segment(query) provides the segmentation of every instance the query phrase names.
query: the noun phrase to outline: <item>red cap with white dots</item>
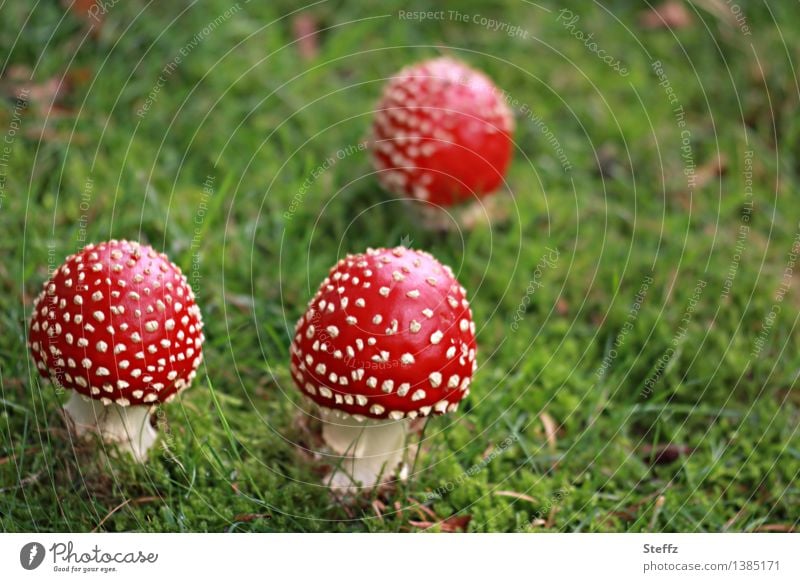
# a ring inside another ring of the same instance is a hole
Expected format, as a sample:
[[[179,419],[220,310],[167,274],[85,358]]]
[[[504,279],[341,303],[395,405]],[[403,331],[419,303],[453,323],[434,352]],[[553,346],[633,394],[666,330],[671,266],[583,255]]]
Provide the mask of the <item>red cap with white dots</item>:
[[[164,255],[147,246],[133,242],[112,240],[97,245],[91,244],[69,258],[56,270],[35,301],[30,327],[29,346],[34,360],[42,376],[50,378],[58,385],[104,403],[122,406],[147,405],[168,401],[190,384],[202,359],[203,325],[193,292],[181,270]]]
[[[442,57],[404,68],[388,82],[376,111],[373,129],[373,156],[381,183],[390,192],[445,206],[457,203],[492,192],[500,186],[511,157],[512,148],[513,118],[502,94],[487,76],[452,58]]]
[[[291,370],[298,387],[321,407],[336,410],[359,419],[403,419],[455,411],[468,392],[476,361],[475,328],[465,290],[455,279],[452,270],[425,252],[398,247],[391,249],[369,250],[363,254],[346,256],[332,269],[298,322],[291,350]]]

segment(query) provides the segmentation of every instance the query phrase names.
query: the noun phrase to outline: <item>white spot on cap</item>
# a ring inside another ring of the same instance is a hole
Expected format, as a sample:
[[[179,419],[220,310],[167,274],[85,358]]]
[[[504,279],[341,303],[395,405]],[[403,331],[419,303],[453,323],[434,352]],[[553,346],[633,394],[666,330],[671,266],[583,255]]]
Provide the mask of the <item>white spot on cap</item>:
[[[442,374],[439,372],[432,372],[429,376],[430,383],[434,388],[438,388],[441,384],[442,380]]]

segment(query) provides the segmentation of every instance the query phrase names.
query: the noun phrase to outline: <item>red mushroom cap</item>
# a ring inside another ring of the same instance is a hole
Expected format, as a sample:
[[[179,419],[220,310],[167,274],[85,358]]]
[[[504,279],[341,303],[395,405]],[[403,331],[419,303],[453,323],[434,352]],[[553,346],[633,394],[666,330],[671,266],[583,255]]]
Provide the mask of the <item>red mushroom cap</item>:
[[[180,269],[167,258],[150,247],[133,242],[112,240],[96,245],[91,244],[69,258],[56,270],[35,301],[30,327],[29,348],[41,375],[64,387],[105,403],[123,406],[164,402],[189,386],[202,359],[203,327],[201,316],[192,291]]]
[[[512,149],[513,117],[502,95],[487,76],[452,58],[442,57],[404,68],[387,85],[376,112],[373,131],[374,145],[374,160],[382,185],[391,192],[442,205],[458,203],[472,196],[490,193],[500,185],[510,160]]]
[[[298,387],[320,406],[362,417],[400,419],[455,411],[460,400],[466,396],[476,364],[476,343],[471,311],[464,288],[459,285],[450,269],[425,252],[398,247],[393,249],[368,250],[365,254],[349,255],[332,269],[309,304],[308,310],[298,321],[291,349],[291,370]]]

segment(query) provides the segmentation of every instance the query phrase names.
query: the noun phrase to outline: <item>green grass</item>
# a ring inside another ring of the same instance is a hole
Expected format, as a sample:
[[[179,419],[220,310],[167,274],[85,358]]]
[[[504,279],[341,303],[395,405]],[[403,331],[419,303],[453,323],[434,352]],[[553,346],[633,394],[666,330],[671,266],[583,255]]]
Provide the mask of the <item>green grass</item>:
[[[750,37],[720,15],[689,7],[695,24],[680,30],[644,30],[637,20],[646,3],[571,4],[581,30],[629,68],[626,78],[615,73],[558,21],[559,3],[461,2],[452,6],[463,14],[491,16],[528,31],[526,39],[455,20],[413,22],[396,18],[405,3],[387,3],[370,13],[358,3],[324,2],[309,8],[321,26],[318,57],[304,62],[293,40],[289,2],[246,3],[190,51],[166,81],[144,117],[137,116],[163,69],[197,33],[231,6],[224,0],[194,4],[121,2],[111,7],[99,35],[91,36],[57,3],[6,2],[0,10],[1,90],[10,92],[9,66],[28,66],[37,85],[70,69],[71,86],[49,118],[47,103],[31,103],[12,144],[0,211],[0,530],[24,531],[418,531],[420,522],[470,516],[468,531],[750,531],[796,527],[800,518],[800,415],[797,277],[788,272],[786,297],[777,301],[799,223],[797,150],[799,139],[796,6],[746,4]],[[345,253],[400,243],[405,237],[453,266],[472,297],[481,358],[469,402],[456,413],[427,423],[413,479],[346,506],[320,486],[320,464],[303,450],[314,443],[314,426],[302,421],[309,406],[295,389],[287,368],[291,328],[329,267]],[[164,250],[191,276],[206,322],[206,360],[193,389],[158,413],[163,444],[144,467],[124,459],[108,460],[92,443],[72,442],[58,413],[61,398],[35,374],[25,347],[26,319],[49,266],[81,247],[85,240],[136,238]],[[459,233],[423,231],[412,213],[379,188],[365,151],[350,154],[315,179],[289,220],[284,215],[306,180],[326,158],[365,139],[383,80],[407,63],[442,53],[454,54],[487,71],[503,90],[538,117],[517,113],[517,150],[502,199],[510,215]],[[726,170],[688,189],[677,118],[650,63],[659,59],[685,115],[693,164],[704,175],[720,155]],[[752,151],[752,213],[746,214],[745,177],[747,151]],[[684,451],[669,462],[650,463],[649,446]],[[541,283],[514,329],[514,316],[534,276]],[[0,108],[3,138],[14,118],[14,101],[7,97]],[[545,133],[549,127],[572,167],[565,171]],[[547,248],[558,250],[558,261],[534,274]],[[213,196],[202,195],[207,176],[213,176]],[[546,418],[558,428],[548,443]],[[782,308],[773,321],[765,319],[776,303]],[[736,249],[741,224],[750,227]]]

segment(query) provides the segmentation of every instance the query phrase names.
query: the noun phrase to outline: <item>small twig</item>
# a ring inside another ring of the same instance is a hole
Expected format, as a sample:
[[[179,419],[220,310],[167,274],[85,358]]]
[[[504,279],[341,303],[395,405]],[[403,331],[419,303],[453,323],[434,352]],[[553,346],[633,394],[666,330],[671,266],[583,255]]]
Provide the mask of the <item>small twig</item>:
[[[502,490],[493,492],[493,495],[500,496],[511,497],[515,499],[521,500],[528,501],[535,504],[538,503],[536,499],[526,494],[520,493],[513,491]]]
[[[660,495],[656,500],[654,506],[654,511],[649,524],[649,530],[652,531],[655,529],[656,523],[658,518],[665,503],[666,499],[664,495]]]
[[[135,499],[127,499],[111,510],[91,531],[91,533],[96,533],[99,528],[114,514],[121,509],[131,503],[138,504],[159,500],[160,498],[156,496],[148,496]]]

